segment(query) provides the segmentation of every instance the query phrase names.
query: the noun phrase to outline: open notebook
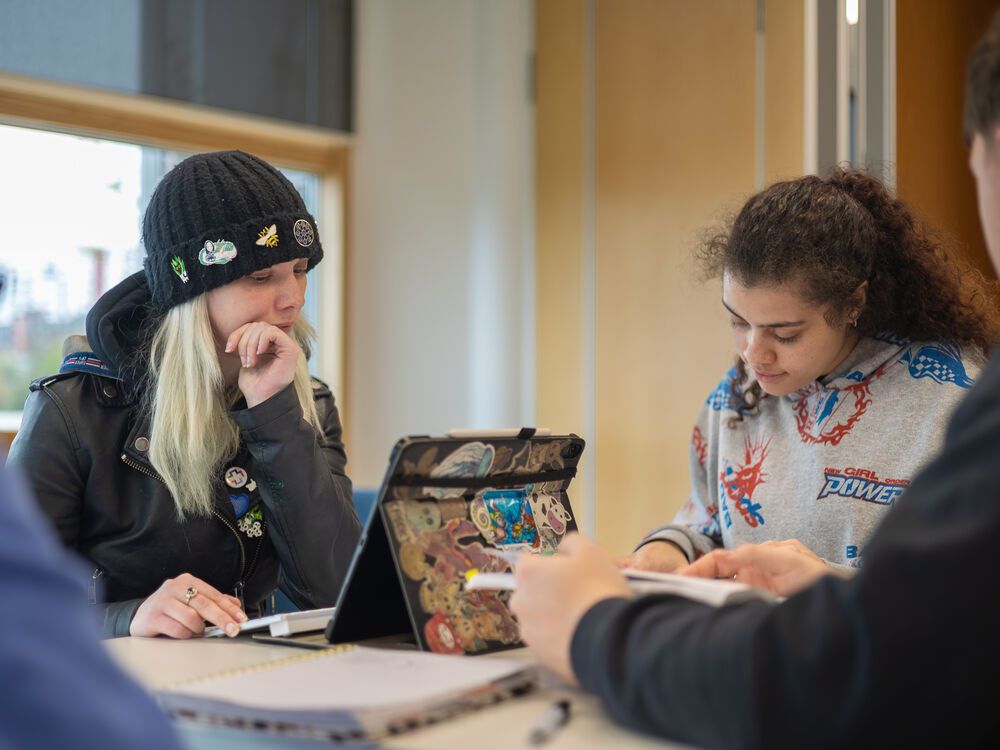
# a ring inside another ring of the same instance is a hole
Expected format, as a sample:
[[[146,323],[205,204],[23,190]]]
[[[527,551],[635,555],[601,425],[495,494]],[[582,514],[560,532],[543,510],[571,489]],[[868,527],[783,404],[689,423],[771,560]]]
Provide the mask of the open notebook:
[[[672,594],[717,607],[753,600],[776,603],[779,599],[767,590],[730,580],[707,579],[676,574],[646,571],[629,568],[623,568],[622,573],[628,581],[633,592],[637,594]],[[511,573],[483,573],[470,570],[465,586],[466,591],[489,590],[516,590],[516,577]]]
[[[510,659],[471,659],[406,650],[375,649],[349,645],[302,653],[278,661],[189,680],[157,691],[157,700],[173,716],[187,720],[329,740],[376,740],[529,691],[538,684],[535,666]]]

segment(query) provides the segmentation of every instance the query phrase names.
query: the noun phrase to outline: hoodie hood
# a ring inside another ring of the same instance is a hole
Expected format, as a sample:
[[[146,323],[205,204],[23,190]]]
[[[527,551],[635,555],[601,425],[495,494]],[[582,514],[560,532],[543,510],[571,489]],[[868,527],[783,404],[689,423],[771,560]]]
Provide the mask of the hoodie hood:
[[[133,392],[141,374],[136,371],[136,355],[143,337],[144,328],[152,317],[150,292],[144,271],[140,271],[130,276],[104,294],[93,306],[86,318],[86,333],[91,348],[104,365]]]
[[[862,337],[847,357],[834,372],[786,396],[790,401],[797,401],[821,390],[841,390],[850,388],[878,376],[890,365],[902,358],[910,348],[910,341],[887,334],[880,338]]]

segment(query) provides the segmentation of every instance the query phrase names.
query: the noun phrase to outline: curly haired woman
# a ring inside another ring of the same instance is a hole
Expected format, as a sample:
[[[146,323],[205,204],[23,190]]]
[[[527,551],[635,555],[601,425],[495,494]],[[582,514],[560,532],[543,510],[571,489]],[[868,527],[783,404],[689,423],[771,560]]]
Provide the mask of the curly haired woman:
[[[626,562],[633,567],[672,571],[717,548],[779,541],[817,570],[859,568],[867,539],[893,503],[905,501],[904,491],[914,474],[938,451],[950,412],[973,384],[1000,330],[994,292],[979,273],[950,253],[880,181],[860,171],[838,168],[824,178],[809,176],[773,185],[748,200],[727,232],[708,241],[700,255],[708,275],[722,277],[722,302],[730,316],[738,361],[707,399],[694,428],[691,444],[692,494],[673,522],[652,532]]]

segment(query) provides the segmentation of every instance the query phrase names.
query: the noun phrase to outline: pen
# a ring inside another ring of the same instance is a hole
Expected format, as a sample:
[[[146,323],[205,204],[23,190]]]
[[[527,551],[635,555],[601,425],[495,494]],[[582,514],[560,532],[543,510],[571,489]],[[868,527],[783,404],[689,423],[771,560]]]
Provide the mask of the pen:
[[[514,567],[522,553],[518,551],[512,551],[493,548],[484,548],[484,552],[490,556],[502,559],[511,565],[512,569]]]
[[[559,700],[543,713],[536,722],[530,731],[528,740],[531,745],[538,745],[548,741],[555,732],[569,721],[570,715],[570,700]]]
[[[465,590],[482,590],[513,591],[516,587],[516,580],[514,574],[510,573],[486,573],[480,572],[474,568],[466,572]]]
[[[505,550],[494,548],[484,548],[482,551],[491,556],[504,560],[510,564],[512,568],[515,567],[522,555],[529,555],[534,553],[510,550]],[[546,556],[557,553],[556,549],[542,551],[537,553],[542,556]]]

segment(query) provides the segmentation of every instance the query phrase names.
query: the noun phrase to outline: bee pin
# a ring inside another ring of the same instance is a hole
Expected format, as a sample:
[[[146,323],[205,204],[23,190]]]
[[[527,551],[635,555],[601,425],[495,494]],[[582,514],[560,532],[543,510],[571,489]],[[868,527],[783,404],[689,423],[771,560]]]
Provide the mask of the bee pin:
[[[272,248],[276,247],[279,241],[277,233],[276,224],[273,224],[261,230],[258,234],[258,238],[255,243],[257,245]]]

